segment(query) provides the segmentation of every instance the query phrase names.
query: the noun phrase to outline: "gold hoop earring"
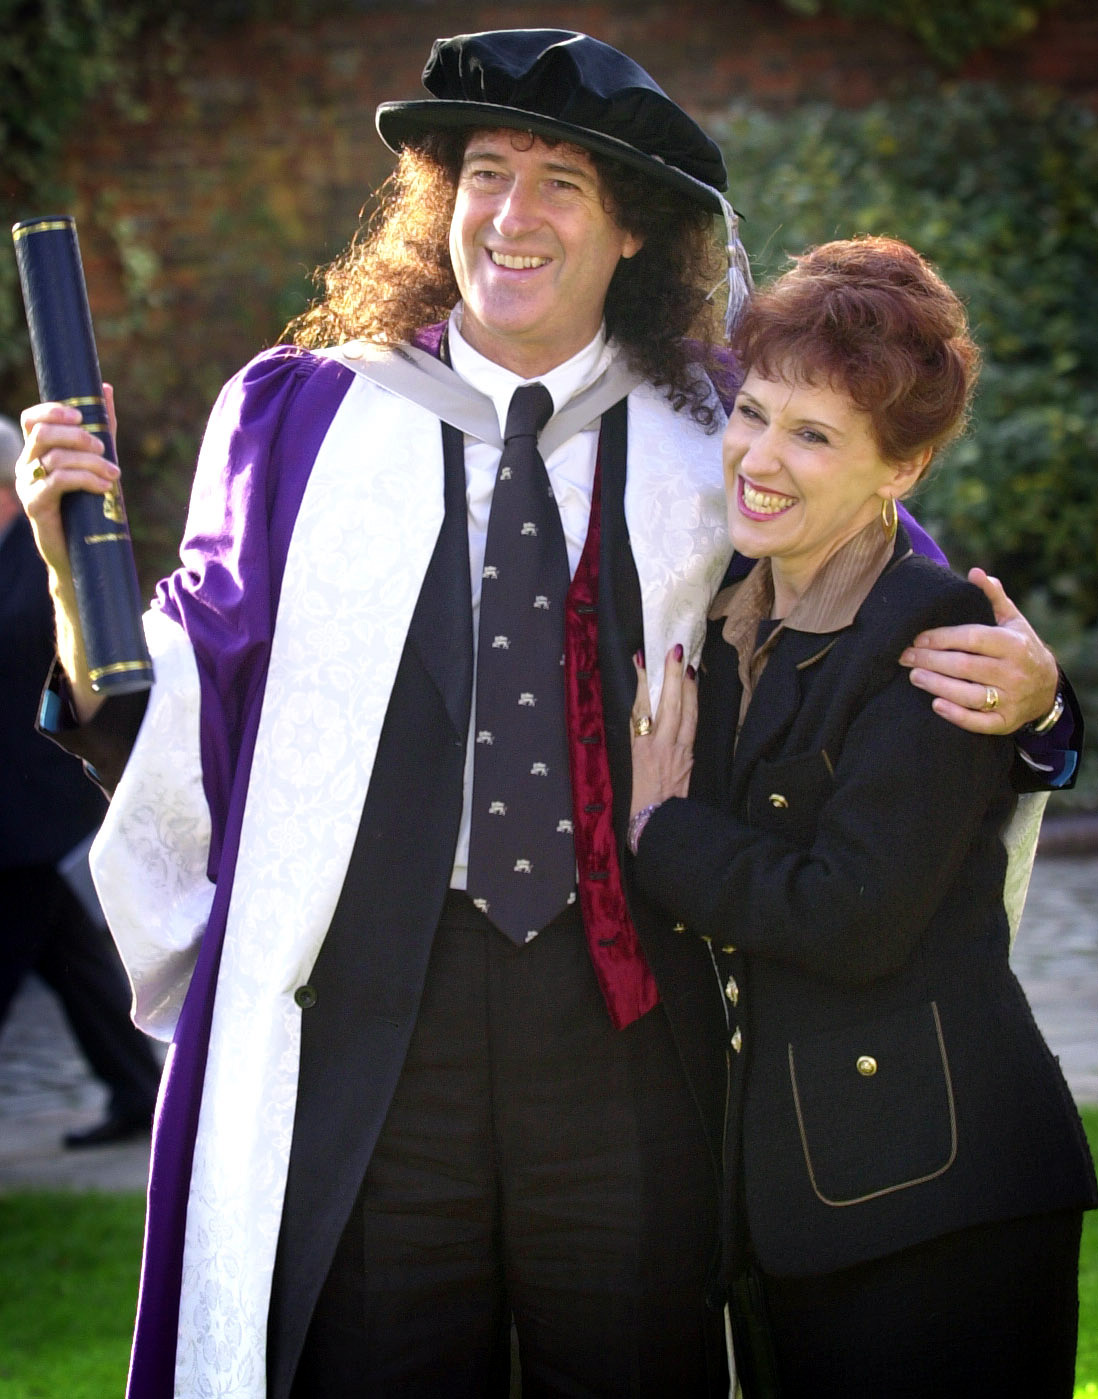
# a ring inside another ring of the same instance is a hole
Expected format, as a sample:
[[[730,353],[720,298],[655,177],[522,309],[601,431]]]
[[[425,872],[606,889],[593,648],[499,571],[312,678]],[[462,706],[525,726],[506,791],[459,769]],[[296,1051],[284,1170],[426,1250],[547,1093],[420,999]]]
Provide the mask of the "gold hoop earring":
[[[890,541],[895,537],[898,525],[898,512],[895,498],[885,497],[882,499],[881,516],[881,525],[886,538]]]

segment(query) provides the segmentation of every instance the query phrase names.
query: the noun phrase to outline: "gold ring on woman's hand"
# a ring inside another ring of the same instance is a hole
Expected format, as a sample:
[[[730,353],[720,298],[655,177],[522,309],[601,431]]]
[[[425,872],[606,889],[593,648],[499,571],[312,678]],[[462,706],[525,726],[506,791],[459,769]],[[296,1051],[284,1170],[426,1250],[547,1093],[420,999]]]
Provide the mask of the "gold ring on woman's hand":
[[[652,728],[652,719],[650,715],[646,715],[633,719],[633,728],[634,734],[638,737],[648,736],[651,732]]]
[[[1000,696],[998,690],[993,686],[988,686],[986,689],[985,699],[980,712],[992,712],[998,708],[1000,701]]]
[[[45,479],[49,473],[40,460],[35,465],[31,473],[31,478],[32,482],[39,482]]]

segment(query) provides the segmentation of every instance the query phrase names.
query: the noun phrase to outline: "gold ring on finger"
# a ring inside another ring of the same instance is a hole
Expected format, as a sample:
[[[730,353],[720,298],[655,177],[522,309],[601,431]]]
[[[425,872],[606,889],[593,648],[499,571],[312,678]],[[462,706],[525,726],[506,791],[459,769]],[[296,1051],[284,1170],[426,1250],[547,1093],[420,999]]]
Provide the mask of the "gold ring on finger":
[[[652,728],[652,720],[650,715],[646,715],[633,719],[633,728],[634,734],[638,737],[648,736],[651,732]]]
[[[1000,696],[998,690],[993,686],[988,686],[986,689],[985,699],[980,712],[992,712],[998,708],[1000,701]]]
[[[31,473],[31,478],[32,482],[39,482],[45,479],[49,474],[45,466],[39,460],[35,465]]]

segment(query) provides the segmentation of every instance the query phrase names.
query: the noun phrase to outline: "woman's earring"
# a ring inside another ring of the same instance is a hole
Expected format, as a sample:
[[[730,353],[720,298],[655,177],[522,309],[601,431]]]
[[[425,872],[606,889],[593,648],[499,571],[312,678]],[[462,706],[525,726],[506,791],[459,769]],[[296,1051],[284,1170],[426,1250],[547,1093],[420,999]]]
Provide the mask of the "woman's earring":
[[[882,499],[881,516],[881,526],[886,537],[890,542],[895,536],[898,524],[898,513],[895,498],[885,497]]]

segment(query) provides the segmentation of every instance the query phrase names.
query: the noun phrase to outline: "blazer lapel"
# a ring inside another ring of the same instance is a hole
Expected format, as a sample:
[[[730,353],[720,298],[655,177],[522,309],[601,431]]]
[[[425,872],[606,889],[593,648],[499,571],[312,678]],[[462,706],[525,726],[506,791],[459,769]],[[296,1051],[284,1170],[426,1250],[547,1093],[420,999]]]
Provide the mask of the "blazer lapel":
[[[468,731],[473,685],[473,649],[471,591],[466,507],[463,438],[459,429],[443,422],[442,432],[445,484],[445,515],[410,625],[408,639],[441,694],[456,735],[464,741]]]
[[[613,790],[617,798],[614,804],[614,821],[619,847],[623,847],[628,820],[629,798],[632,778],[629,723],[637,683],[631,657],[642,647],[644,634],[640,585],[631,549],[624,508],[627,452],[627,402],[623,399],[603,415],[600,438],[601,488],[601,528],[598,591],[598,644],[605,733]]]
[[[781,654],[771,658],[760,677],[747,712],[737,745],[733,769],[732,800],[737,804],[742,797],[744,775],[749,773],[758,759],[765,756],[788,732],[796,720],[801,707],[803,691],[802,678],[804,671],[823,657],[835,643],[835,636],[789,630],[780,643]]]

